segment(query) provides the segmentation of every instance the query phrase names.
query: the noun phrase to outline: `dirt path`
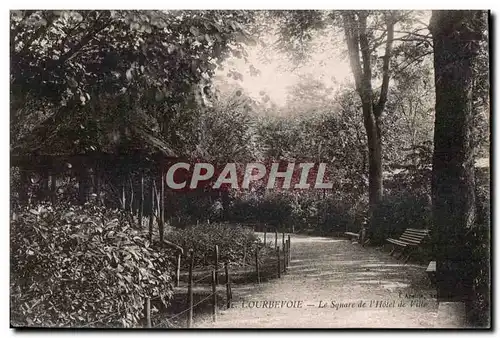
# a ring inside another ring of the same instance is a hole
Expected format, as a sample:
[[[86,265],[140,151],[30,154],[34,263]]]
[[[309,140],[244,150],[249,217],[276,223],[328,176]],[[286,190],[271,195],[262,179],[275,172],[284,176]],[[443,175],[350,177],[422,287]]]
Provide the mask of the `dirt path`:
[[[233,289],[234,299],[234,308],[220,311],[216,324],[208,320],[197,322],[195,327],[240,328],[433,328],[437,313],[437,304],[434,292],[427,280],[424,266],[412,264],[404,265],[386,252],[371,248],[364,248],[347,240],[295,235],[292,238],[292,260],[287,274],[278,279],[259,285],[247,285]],[[399,307],[401,300],[405,303],[405,307]],[[417,298],[409,298],[413,295]]]

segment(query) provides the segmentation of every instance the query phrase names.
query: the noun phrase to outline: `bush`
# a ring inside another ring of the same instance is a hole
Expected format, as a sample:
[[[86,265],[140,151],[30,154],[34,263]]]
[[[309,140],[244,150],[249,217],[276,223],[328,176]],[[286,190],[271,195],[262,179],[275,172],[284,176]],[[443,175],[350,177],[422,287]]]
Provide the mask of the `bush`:
[[[126,216],[122,211],[109,210],[89,205],[81,207],[40,205],[35,209],[22,211],[16,219],[11,221],[11,316],[13,325],[44,326],[99,327],[134,326],[138,324],[141,316],[145,297],[159,297],[166,306],[172,295],[169,257],[171,253],[164,249],[153,248],[142,232],[125,225]]]
[[[219,251],[219,262],[242,262],[245,252],[245,247],[247,258],[250,260],[252,256],[251,254],[259,242],[252,229],[238,225],[219,223],[206,224],[205,223],[181,229],[175,229],[167,235],[169,240],[183,247],[185,251],[194,250],[195,266],[205,267],[209,264],[214,264],[215,245],[218,245]],[[183,260],[184,267],[187,267],[187,260]]]

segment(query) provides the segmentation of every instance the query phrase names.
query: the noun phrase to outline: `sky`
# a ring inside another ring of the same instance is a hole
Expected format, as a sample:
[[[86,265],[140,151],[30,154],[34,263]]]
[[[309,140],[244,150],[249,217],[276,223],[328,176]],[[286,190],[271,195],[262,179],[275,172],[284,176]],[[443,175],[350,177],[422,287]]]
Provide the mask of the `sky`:
[[[310,51],[311,59],[297,68],[293,67],[285,54],[271,47],[272,43],[276,38],[271,32],[266,36],[262,36],[262,40],[269,42],[266,47],[258,44],[254,47],[247,46],[248,58],[248,64],[242,59],[234,57],[228,59],[223,70],[217,70],[216,75],[231,83],[235,82],[242,86],[249,95],[255,98],[259,98],[259,92],[265,91],[273,102],[279,106],[286,105],[287,87],[292,86],[300,79],[299,75],[311,74],[315,78],[324,82],[327,87],[338,88],[342,84],[354,81],[346,54],[346,45],[344,41],[344,35],[342,30],[329,30],[325,32],[319,33],[313,41],[313,47]],[[420,22],[416,24],[419,28],[424,23],[429,22],[431,11],[420,11],[418,15]],[[243,80],[233,80],[227,77],[228,69],[234,69],[243,75]],[[259,76],[251,76],[249,69],[250,64],[261,71]],[[425,30],[420,34],[425,34],[429,32]],[[395,37],[402,35],[396,32]]]
[[[237,83],[241,86],[253,97],[259,97],[259,92],[263,90],[268,94],[271,100],[279,106],[283,106],[286,102],[287,91],[287,87],[292,86],[298,82],[300,74],[311,74],[316,78],[324,82],[328,87],[335,87],[335,81],[339,83],[351,80],[352,76],[348,62],[342,55],[344,46],[337,43],[332,43],[329,37],[318,37],[316,43],[322,47],[331,45],[331,48],[322,48],[323,50],[317,50],[311,51],[311,60],[296,68],[291,63],[285,54],[273,49],[271,46],[263,47],[259,45],[247,48],[248,56],[248,64],[244,60],[233,57],[226,60],[226,64],[223,70],[218,70],[216,74],[230,83]],[[233,69],[243,74],[243,81],[239,80],[234,80],[227,77],[228,69]],[[251,64],[260,71],[260,75],[251,77],[249,69]],[[267,38],[271,41],[273,38],[270,34]],[[262,55],[268,60],[263,60]]]

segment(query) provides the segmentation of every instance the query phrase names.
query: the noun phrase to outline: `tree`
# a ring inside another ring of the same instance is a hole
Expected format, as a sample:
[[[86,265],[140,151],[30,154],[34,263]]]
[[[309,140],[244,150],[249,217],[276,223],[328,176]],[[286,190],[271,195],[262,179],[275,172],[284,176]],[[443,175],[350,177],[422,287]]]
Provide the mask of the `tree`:
[[[436,110],[434,134],[434,148],[432,178],[432,203],[435,232],[438,290],[438,300],[463,300],[463,297],[468,298],[472,280],[471,252],[470,247],[466,245],[468,237],[475,224],[475,190],[474,167],[473,130],[474,113],[473,104],[474,64],[478,55],[479,45],[486,27],[483,11],[433,11],[430,28],[433,37],[436,99]]]
[[[340,26],[344,33],[347,50],[357,92],[361,100],[363,120],[366,133],[368,153],[369,201],[370,208],[369,212],[370,216],[381,199],[383,194],[382,120],[389,94],[389,84],[394,72],[401,71],[412,64],[420,62],[429,53],[430,39],[425,33],[426,27],[419,19],[420,13],[413,11],[339,11],[326,12],[314,11],[289,11],[276,16],[285,22],[281,31],[287,38],[280,39],[280,46],[285,39],[293,46],[302,46],[298,53],[295,48],[291,47],[291,53],[302,55],[304,50],[316,37],[311,31],[320,30],[330,33]]]
[[[171,119],[175,112],[199,105],[199,91],[206,95],[210,93],[209,82],[218,66],[228,54],[242,56],[243,44],[253,42],[243,25],[252,21],[252,15],[245,11],[100,11],[11,11],[11,43],[10,47],[11,69],[11,126],[15,138],[26,120],[43,110],[47,127],[60,126],[80,114],[88,116],[89,105],[101,115],[112,115],[116,117],[114,123],[125,126],[142,119],[133,116],[139,108],[156,120],[160,134],[168,136]],[[101,109],[102,101],[122,101],[123,105],[116,111]],[[99,116],[91,116],[90,120],[95,121]]]
[[[382,170],[382,150],[380,122],[382,113],[386,103],[389,84],[389,62],[391,57],[394,34],[395,17],[391,14],[384,15],[384,19],[387,29],[387,39],[385,47],[385,54],[383,58],[383,76],[381,89],[378,101],[374,96],[374,91],[372,85],[372,65],[370,47],[368,39],[368,34],[367,22],[368,12],[364,11],[356,12],[345,12],[342,16],[346,40],[348,48],[350,64],[353,72],[357,91],[362,101],[362,109],[367,138],[369,157],[369,200],[371,212],[380,201],[383,193]]]

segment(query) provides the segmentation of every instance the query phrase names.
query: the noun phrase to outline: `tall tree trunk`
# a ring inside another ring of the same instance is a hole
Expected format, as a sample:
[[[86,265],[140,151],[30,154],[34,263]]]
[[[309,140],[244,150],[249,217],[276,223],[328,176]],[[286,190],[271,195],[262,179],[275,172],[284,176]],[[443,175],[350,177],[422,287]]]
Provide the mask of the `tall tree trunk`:
[[[430,29],[433,36],[436,98],[436,111],[434,135],[434,149],[432,179],[432,198],[435,250],[437,266],[438,300],[445,301],[468,299],[472,280],[471,271],[471,248],[467,245],[467,234],[474,225],[475,219],[475,197],[474,164],[472,138],[473,111],[472,105],[473,63],[477,54],[481,32],[479,23],[481,15],[480,11],[433,11],[430,25]]]
[[[368,153],[368,161],[369,193],[370,217],[372,216],[373,210],[381,200],[383,195],[382,159],[382,146],[380,134],[380,127],[378,122],[377,124],[378,119],[375,119],[372,112],[371,104],[365,103],[364,102],[363,107],[364,123],[367,135]]]
[[[382,199],[383,193],[383,179],[381,129],[381,118],[387,99],[390,74],[390,61],[394,36],[395,19],[391,13],[386,13],[385,20],[387,32],[387,38],[385,46],[385,53],[383,57],[382,82],[380,95],[376,101],[372,85],[371,48],[369,42],[367,23],[368,11],[345,11],[342,15],[351,68],[354,76],[356,88],[361,100],[364,123],[367,135],[368,156],[369,198],[369,212],[370,224],[373,229],[373,211]],[[373,231],[369,231],[370,237]]]

